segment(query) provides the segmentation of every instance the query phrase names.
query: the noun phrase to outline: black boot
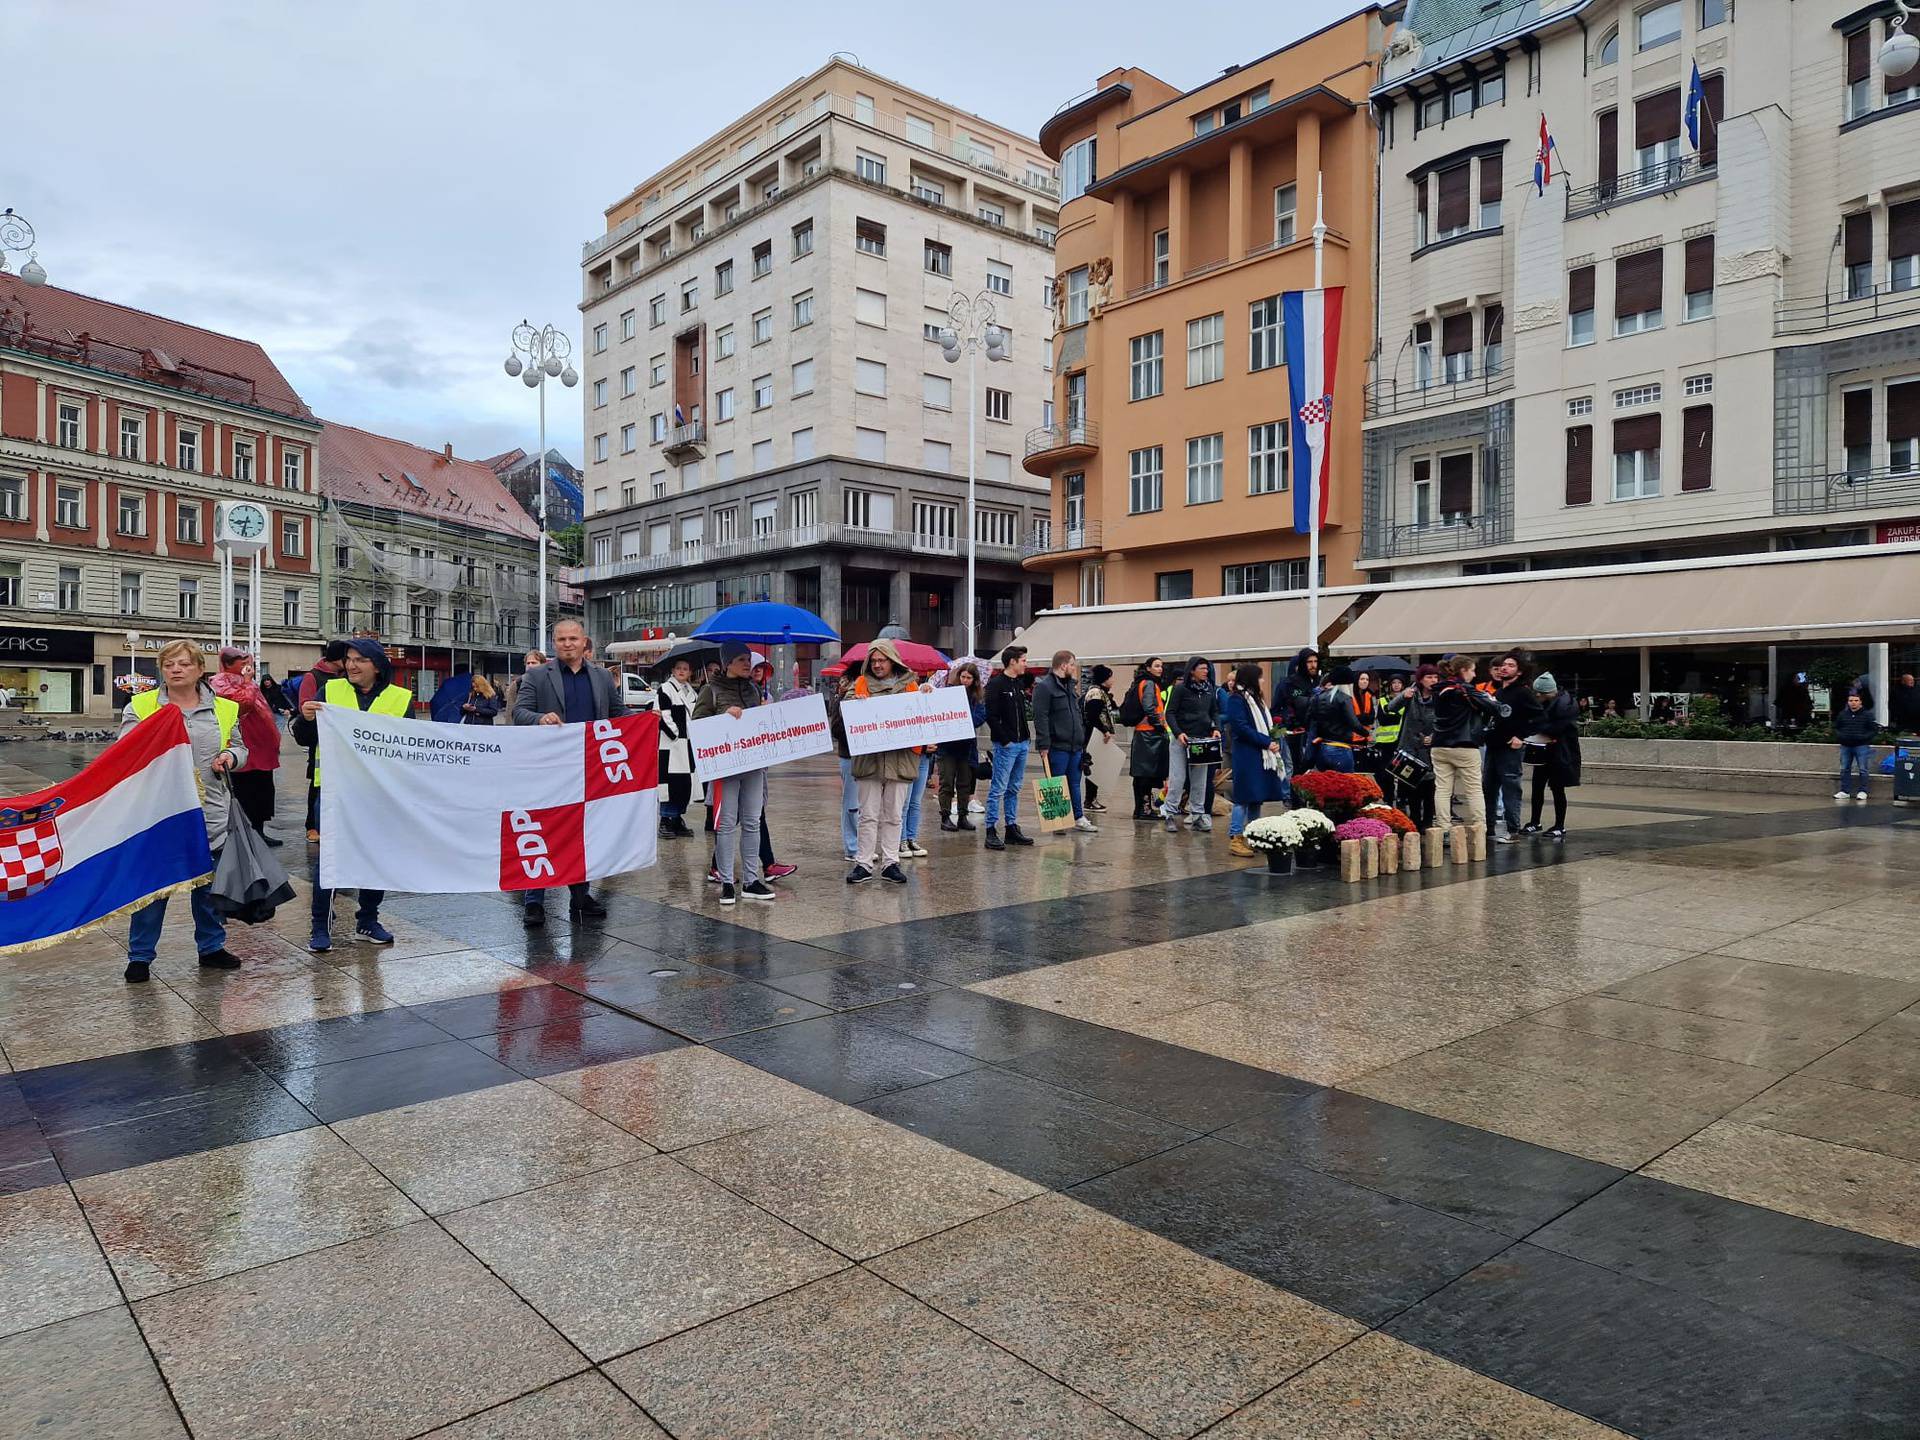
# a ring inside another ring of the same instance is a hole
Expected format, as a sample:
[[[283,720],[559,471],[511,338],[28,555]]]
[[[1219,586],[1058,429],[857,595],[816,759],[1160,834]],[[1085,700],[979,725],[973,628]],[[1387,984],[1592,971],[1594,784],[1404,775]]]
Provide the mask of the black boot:
[[[1025,835],[1016,824],[1009,823],[1005,828],[1005,844],[1015,846],[1030,846],[1034,844],[1033,840]]]
[[[989,850],[1000,851],[1006,848],[998,832],[994,826],[988,825],[985,831],[985,848]]]
[[[968,818],[964,808],[960,813],[956,826],[957,830],[964,832],[975,831],[978,827]]]

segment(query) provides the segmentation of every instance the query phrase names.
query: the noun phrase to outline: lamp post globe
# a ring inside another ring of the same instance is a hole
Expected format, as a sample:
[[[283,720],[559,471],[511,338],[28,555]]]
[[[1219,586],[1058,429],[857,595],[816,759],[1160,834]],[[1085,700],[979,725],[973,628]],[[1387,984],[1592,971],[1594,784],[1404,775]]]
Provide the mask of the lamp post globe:
[[[46,271],[35,258],[30,258],[21,269],[20,278],[29,288],[37,288],[44,285],[47,279]]]
[[[517,354],[511,354],[504,363],[504,371],[510,377],[519,377],[524,369],[523,363]]]
[[[1920,39],[1900,29],[1892,32],[1881,47],[1878,59],[1880,69],[1889,79],[1899,79],[1911,73],[1920,62]]]
[[[520,378],[528,388],[537,388],[541,382],[541,371],[536,367],[528,367]]]
[[[565,367],[561,375],[562,384],[569,389],[577,386],[580,377],[577,372],[571,365]]]

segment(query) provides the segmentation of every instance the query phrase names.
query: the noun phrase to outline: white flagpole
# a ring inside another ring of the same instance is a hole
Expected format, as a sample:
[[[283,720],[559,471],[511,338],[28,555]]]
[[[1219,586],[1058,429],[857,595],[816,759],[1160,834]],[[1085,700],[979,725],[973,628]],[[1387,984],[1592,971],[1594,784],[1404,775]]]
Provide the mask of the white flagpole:
[[[1308,465],[1309,509],[1309,557],[1308,596],[1309,646],[1317,651],[1320,634],[1319,619],[1319,572],[1320,537],[1319,456],[1312,456]],[[1312,229],[1314,262],[1314,285],[1316,290],[1323,288],[1324,242],[1327,228],[1324,219],[1323,174],[1316,172],[1316,218]],[[1333,392],[1334,377],[1330,374],[1326,377],[1327,395]],[[1327,430],[1327,444],[1331,439],[1330,423]]]

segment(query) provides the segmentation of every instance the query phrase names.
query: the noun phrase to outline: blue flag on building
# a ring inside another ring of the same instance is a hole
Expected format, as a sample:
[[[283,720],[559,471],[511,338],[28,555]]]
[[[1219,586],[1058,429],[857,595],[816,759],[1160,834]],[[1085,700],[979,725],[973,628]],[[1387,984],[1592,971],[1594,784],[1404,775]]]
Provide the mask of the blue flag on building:
[[[1685,105],[1684,121],[1690,145],[1697,154],[1700,148],[1701,132],[1701,117],[1705,107],[1705,96],[1697,59],[1693,64]]]

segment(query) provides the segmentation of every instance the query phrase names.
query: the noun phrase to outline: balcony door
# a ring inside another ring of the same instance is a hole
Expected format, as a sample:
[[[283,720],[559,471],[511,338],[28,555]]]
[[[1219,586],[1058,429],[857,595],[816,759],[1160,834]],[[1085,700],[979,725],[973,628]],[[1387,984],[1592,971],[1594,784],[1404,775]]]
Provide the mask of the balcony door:
[[[1082,472],[1063,476],[1063,528],[1067,532],[1063,539],[1066,546],[1070,548],[1078,546],[1085,529],[1086,517],[1085,477]]]
[[[1070,441],[1075,432],[1083,430],[1086,422],[1087,377],[1084,371],[1068,375],[1065,382],[1065,423]]]

